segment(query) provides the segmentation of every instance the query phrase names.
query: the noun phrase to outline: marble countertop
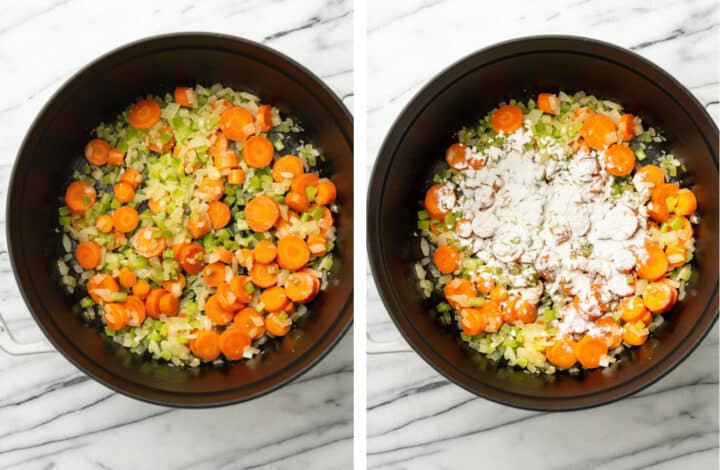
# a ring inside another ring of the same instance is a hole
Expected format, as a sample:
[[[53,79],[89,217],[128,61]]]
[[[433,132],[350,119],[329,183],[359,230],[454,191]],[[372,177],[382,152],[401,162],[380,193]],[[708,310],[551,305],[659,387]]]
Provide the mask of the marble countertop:
[[[413,352],[400,351],[368,355],[368,468],[429,468],[638,469],[718,469],[718,334],[717,325],[691,357],[672,373],[648,389],[617,403],[586,411],[552,414],[513,409],[481,399],[448,382]],[[695,94],[718,122],[719,4],[714,0],[687,1],[663,0],[652,3],[628,0],[539,2],[530,0],[493,3],[487,11],[479,7],[481,2],[428,0],[423,2],[368,0],[368,175],[384,136],[397,115],[423,84],[448,65],[476,50],[499,41],[532,34],[571,34],[587,36],[630,48],[669,71]],[[399,333],[387,315],[368,272],[368,334],[373,341],[389,343],[398,340]]]
[[[324,469],[349,468],[352,461],[353,335],[351,331],[326,358],[301,378],[278,391],[248,403],[211,410],[176,410],[142,403],[117,394],[89,379],[57,353],[14,357],[0,351],[0,469],[68,468],[74,469],[112,469],[145,468],[150,461],[153,468],[201,469],[212,468],[303,468]],[[350,108],[353,104],[352,49],[353,2],[349,0],[272,1],[195,1],[151,2],[140,0],[101,3],[88,0],[40,0],[29,2],[4,2],[0,19],[0,193],[0,312],[13,332],[21,341],[34,341],[43,337],[21,299],[11,271],[5,244],[5,200],[10,168],[25,132],[42,105],[68,77],[97,56],[123,44],[150,35],[183,31],[211,31],[247,37],[273,47],[301,62],[325,80]]]

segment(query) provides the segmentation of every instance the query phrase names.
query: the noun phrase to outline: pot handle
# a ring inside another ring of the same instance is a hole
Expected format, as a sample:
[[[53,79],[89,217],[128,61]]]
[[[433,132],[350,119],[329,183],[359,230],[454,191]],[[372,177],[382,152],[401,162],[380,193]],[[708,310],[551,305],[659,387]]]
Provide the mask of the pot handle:
[[[367,345],[367,354],[383,354],[388,353],[409,352],[413,350],[401,336],[394,340],[381,342],[374,340],[370,334],[366,331]]]
[[[50,343],[45,340],[43,340],[31,343],[20,343],[15,340],[6,325],[0,314],[0,348],[11,355],[25,355],[43,353],[56,352],[55,348]]]

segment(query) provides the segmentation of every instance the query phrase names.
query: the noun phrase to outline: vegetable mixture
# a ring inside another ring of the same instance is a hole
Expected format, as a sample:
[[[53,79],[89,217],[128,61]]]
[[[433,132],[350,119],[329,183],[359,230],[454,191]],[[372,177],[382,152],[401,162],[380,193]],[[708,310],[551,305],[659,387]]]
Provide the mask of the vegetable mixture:
[[[675,303],[686,295],[687,283],[693,274],[691,263],[695,247],[693,224],[698,223],[696,196],[678,183],[685,168],[675,156],[661,149],[662,135],[653,128],[644,129],[640,117],[624,112],[619,104],[579,92],[573,95],[559,94],[544,93],[526,103],[502,103],[475,126],[458,131],[458,141],[447,149],[444,168],[435,174],[417,218],[422,258],[415,266],[419,289],[435,306],[433,313],[443,325],[456,326],[461,340],[468,347],[495,360],[536,373],[576,372],[613,365],[622,349],[643,345]]]
[[[299,137],[302,129],[289,118],[282,120],[278,110],[255,96],[216,84],[211,87],[179,87],[163,97],[149,96],[133,104],[110,124],[101,124],[84,150],[85,160],[74,170],[58,215],[65,255],[57,262],[63,285],[80,300],[74,307],[87,321],[99,323],[113,340],[134,351],[180,366],[247,359],[261,353],[270,340],[289,334],[295,323],[309,311],[306,305],[327,286],[335,240],[336,187],[331,180],[320,176],[318,168],[325,157]]]

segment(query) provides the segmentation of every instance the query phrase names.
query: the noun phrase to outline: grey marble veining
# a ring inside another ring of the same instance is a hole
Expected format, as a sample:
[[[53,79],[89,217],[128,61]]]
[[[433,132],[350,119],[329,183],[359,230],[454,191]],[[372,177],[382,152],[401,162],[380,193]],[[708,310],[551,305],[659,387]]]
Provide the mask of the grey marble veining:
[[[298,380],[278,391],[248,403],[210,410],[176,410],[146,404],[121,396],[87,378],[57,353],[12,358],[0,350],[0,469],[115,469],[138,468],[177,469],[238,468],[255,469],[300,468],[326,469],[349,468],[352,461],[352,354],[353,335],[351,331],[325,359]],[[26,130],[44,103],[69,76],[99,55],[128,42],[151,35],[182,31],[208,31],[247,37],[277,49],[305,65],[324,80],[351,108],[353,103],[352,48],[353,2],[348,0],[270,1],[149,1],[95,2],[88,0],[43,0],[28,2],[3,2],[0,17],[0,244],[0,311],[18,340],[33,341],[42,337],[19,295],[10,267],[5,244],[5,201],[10,168]]]
[[[448,382],[412,351],[368,355],[368,467],[380,469],[530,468],[537,469],[718,469],[718,330],[717,325],[693,354],[681,366],[653,386],[621,402],[586,411],[552,414],[517,410],[480,399]],[[717,1],[579,1],[537,2],[529,0],[485,3],[470,1],[398,1],[368,0],[368,175],[383,139],[397,115],[419,89],[438,72],[469,53],[499,41],[532,34],[570,34],[586,36],[630,48],[669,71],[694,93],[716,121],[720,121],[719,90],[719,6]],[[368,336],[378,343],[398,341],[399,333],[388,317],[368,271]]]

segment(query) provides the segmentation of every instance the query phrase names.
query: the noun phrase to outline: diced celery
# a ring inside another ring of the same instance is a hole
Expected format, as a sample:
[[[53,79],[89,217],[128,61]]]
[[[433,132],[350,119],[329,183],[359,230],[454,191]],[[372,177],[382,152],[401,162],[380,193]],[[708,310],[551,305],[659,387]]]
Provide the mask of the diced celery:
[[[451,311],[453,309],[452,308],[449,304],[445,302],[442,302],[438,304],[437,307],[438,312],[442,313]]]
[[[95,303],[93,299],[89,297],[82,298],[79,304],[84,309],[92,307],[96,304]]]
[[[123,292],[113,292],[111,295],[111,301],[114,302],[123,302],[128,299],[127,298],[127,293]]]

